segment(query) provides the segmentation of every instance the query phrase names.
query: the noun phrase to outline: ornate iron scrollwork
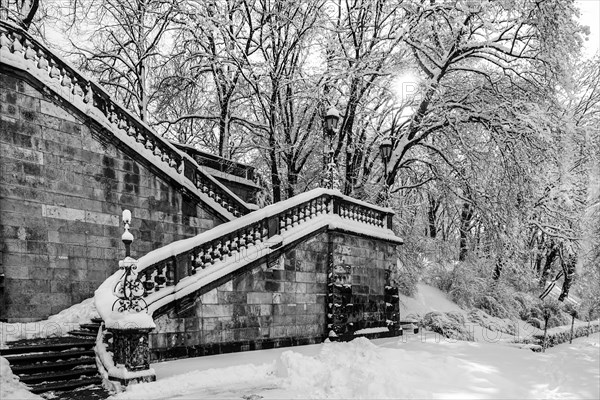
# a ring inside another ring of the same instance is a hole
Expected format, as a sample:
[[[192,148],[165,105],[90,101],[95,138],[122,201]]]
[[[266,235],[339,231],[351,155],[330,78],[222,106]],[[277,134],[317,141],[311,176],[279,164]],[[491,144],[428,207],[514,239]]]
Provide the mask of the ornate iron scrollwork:
[[[147,304],[143,298],[145,293],[145,288],[143,283],[138,279],[137,264],[137,260],[130,257],[127,257],[119,262],[119,267],[124,271],[122,276],[118,283],[115,286],[114,293],[118,298],[113,304],[113,311],[125,312],[128,311],[141,312],[147,309]]]
[[[141,312],[147,309],[147,304],[143,298],[146,292],[144,284],[138,277],[138,261],[130,256],[130,247],[133,240],[133,236],[129,231],[131,220],[131,212],[124,209],[123,214],[124,232],[122,236],[122,240],[125,245],[126,251],[126,256],[123,260],[119,261],[119,266],[123,273],[119,281],[115,286],[113,290],[114,295],[118,298],[113,304],[112,311],[125,312],[133,311],[136,312]]]

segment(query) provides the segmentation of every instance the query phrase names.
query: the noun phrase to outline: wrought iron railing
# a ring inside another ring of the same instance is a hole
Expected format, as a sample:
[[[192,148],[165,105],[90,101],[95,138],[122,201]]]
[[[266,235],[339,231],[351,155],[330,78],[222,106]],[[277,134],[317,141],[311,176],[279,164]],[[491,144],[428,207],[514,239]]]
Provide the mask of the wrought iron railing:
[[[111,97],[104,89],[94,82],[86,78],[69,64],[52,53],[22,29],[5,21],[0,21],[0,62],[9,64],[30,71],[32,75],[65,97],[74,104],[83,103],[90,117],[100,119],[101,125],[108,126],[112,132],[121,132],[126,144],[132,145],[126,141],[137,143],[143,151],[141,155],[171,174],[182,174],[191,181],[191,184],[236,217],[247,214],[253,209],[215,179],[200,169],[192,157],[182,152],[158,135],[146,124],[115,101]]]

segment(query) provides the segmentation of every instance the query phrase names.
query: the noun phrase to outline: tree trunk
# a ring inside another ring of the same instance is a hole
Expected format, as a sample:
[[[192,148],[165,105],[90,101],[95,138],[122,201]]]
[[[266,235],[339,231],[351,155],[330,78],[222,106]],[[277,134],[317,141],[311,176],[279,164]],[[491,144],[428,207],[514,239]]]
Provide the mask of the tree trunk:
[[[547,327],[549,319],[549,316],[544,316],[544,333],[542,347],[542,352],[546,352],[545,351],[547,344]]]
[[[498,281],[501,275],[501,274],[503,267],[503,261],[501,257],[498,257],[496,262],[494,270],[492,275],[492,279],[495,281]]]
[[[219,156],[226,158],[231,158],[231,154],[228,154],[229,140],[229,104],[227,99],[227,103],[221,104],[221,110],[219,118]]]
[[[570,334],[570,339],[569,343],[572,344],[574,330],[574,326],[575,314],[572,314],[572,320]]]
[[[473,215],[473,212],[471,204],[464,201],[461,214],[460,226],[459,251],[459,261],[464,261],[468,254],[468,235],[470,223]]]
[[[558,299],[560,301],[564,301],[564,299],[568,297],[569,291],[575,274],[576,262],[576,258],[570,254],[566,256],[565,265],[563,266],[564,274],[564,280],[561,293]]]
[[[297,184],[298,178],[298,173],[292,168],[288,168],[288,182],[286,191],[287,193],[287,198],[292,198],[295,194],[295,185]]]
[[[281,201],[281,181],[278,170],[277,165],[277,155],[275,147],[275,141],[271,134],[269,142],[270,146],[269,154],[270,160],[272,188],[273,198],[274,203]]]
[[[540,278],[539,284],[541,288],[544,288],[546,282],[551,270],[552,265],[554,261],[558,255],[558,247],[554,245],[553,245],[550,251],[546,257],[546,259]]]
[[[435,239],[437,235],[437,226],[436,222],[437,212],[439,208],[440,203],[434,198],[429,194],[428,195],[429,205],[427,213],[428,219],[428,227],[430,239],[431,238]]]

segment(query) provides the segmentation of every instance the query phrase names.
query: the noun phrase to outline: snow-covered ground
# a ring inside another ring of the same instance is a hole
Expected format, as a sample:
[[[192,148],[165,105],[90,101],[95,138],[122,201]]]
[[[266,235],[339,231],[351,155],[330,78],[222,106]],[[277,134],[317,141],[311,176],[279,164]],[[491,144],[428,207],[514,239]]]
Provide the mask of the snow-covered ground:
[[[212,356],[153,364],[157,374],[157,382],[137,385],[113,398],[118,399],[260,399],[328,398],[333,399],[372,398],[498,399],[502,398],[593,399],[600,398],[600,337],[597,333],[587,338],[576,339],[572,345],[564,344],[550,349],[545,353],[537,353],[500,343],[451,341],[432,334],[415,335],[406,340],[399,338],[369,340],[360,338],[348,343],[334,343]]]
[[[565,344],[549,349],[544,353],[535,353],[511,343],[515,336],[489,330],[472,324],[475,342],[454,341],[429,332],[404,337],[372,340],[360,338],[348,343],[333,343],[211,356],[158,363],[152,365],[157,374],[157,382],[132,386],[127,392],[116,395],[115,399],[274,399],[323,398],[336,399],[367,398],[371,399],[394,398],[462,398],[490,399],[511,398],[600,399],[600,335],[596,334],[575,340],[572,345]],[[401,319],[433,311],[463,311],[448,299],[444,293],[432,287],[420,284],[415,298],[402,297]],[[519,327],[519,336],[533,334],[532,327],[522,323]]]

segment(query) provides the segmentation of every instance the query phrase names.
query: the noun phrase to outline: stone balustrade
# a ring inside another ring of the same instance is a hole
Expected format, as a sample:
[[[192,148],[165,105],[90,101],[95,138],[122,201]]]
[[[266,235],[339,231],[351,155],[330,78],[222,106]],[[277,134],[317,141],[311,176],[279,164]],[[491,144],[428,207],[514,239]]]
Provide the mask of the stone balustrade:
[[[361,223],[365,228],[386,230],[390,228],[393,214],[391,210],[383,209],[360,202],[341,195],[337,195],[326,192],[308,200],[300,202],[267,217],[245,224],[242,219],[226,233],[216,238],[208,240],[189,250],[161,260],[142,269],[139,273],[139,278],[146,290],[144,297],[151,296],[164,288],[176,285],[183,279],[193,275],[231,257],[240,259],[246,256],[254,246],[259,253],[251,257],[256,258],[261,257],[260,251],[277,248],[277,241],[275,237],[290,231],[296,227],[327,214],[336,215],[344,221]]]

